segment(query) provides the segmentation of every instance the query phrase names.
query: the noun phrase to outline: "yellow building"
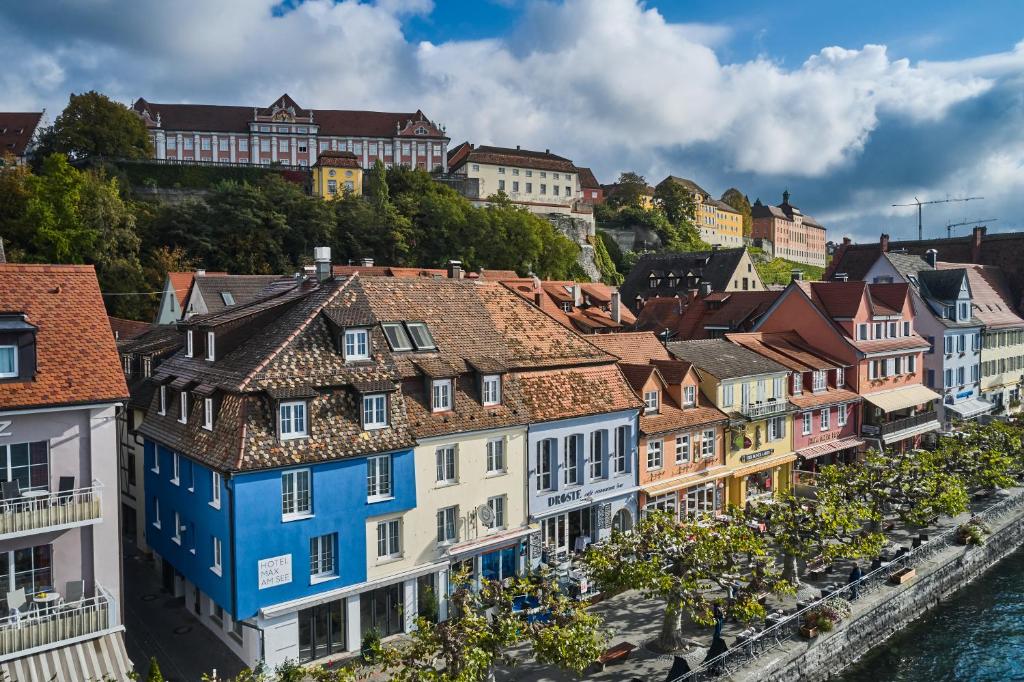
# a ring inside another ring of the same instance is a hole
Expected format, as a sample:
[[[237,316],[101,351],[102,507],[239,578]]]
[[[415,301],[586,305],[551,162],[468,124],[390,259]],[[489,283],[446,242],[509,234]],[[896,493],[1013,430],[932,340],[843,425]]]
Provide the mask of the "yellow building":
[[[352,152],[332,151],[321,151],[318,161],[312,166],[313,186],[313,195],[329,200],[348,194],[358,196],[362,194],[363,171],[356,156]]]
[[[743,217],[741,213],[727,204],[714,198],[705,190],[691,180],[669,175],[659,186],[670,181],[680,185],[692,193],[694,204],[694,220],[700,232],[701,239],[709,244],[735,247],[743,245]]]
[[[726,438],[726,453],[725,464],[730,473],[726,481],[728,503],[743,507],[749,502],[769,498],[790,488],[792,479],[792,463],[796,458],[793,448],[792,414],[789,410],[787,379],[789,372],[784,366],[748,349],[724,339],[672,342],[666,347],[675,356],[693,364],[700,377],[701,391],[730,417]]]

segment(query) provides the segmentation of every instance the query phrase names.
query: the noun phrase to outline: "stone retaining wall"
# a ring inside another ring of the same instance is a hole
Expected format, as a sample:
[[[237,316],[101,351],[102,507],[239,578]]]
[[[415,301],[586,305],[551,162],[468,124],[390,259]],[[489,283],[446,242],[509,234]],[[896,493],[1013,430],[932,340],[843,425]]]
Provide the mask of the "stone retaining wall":
[[[956,591],[967,586],[999,561],[1024,544],[1024,508],[1017,507],[1009,516],[999,520],[1001,525],[988,537],[984,545],[977,547],[953,546],[917,568],[918,577],[901,588],[892,587],[890,597],[831,633],[821,636],[802,645],[803,650],[790,660],[774,661],[768,664],[758,677],[766,682],[816,682],[836,676],[868,652]]]

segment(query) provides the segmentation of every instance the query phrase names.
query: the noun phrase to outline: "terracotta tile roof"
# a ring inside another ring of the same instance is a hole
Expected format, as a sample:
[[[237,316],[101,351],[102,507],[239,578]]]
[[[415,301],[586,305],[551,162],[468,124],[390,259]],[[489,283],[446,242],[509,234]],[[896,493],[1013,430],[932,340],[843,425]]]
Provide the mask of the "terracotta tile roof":
[[[468,162],[483,164],[515,166],[550,171],[574,173],[578,170],[569,159],[553,154],[548,151],[542,152],[527,150],[480,145],[475,147],[470,146],[468,153],[453,153],[449,158],[449,170],[453,171]]]
[[[523,398],[533,422],[550,421],[610,412],[643,408],[643,404],[630,387],[617,367],[611,364],[593,366],[522,373],[519,378]]]
[[[587,167],[577,167],[581,189],[600,189],[601,186],[591,169]]]
[[[916,333],[909,336],[890,339],[866,340],[856,340],[851,338],[847,334],[847,340],[859,350],[865,353],[881,353],[898,351],[903,350],[909,351],[926,349],[930,348],[930,344],[922,337]]]
[[[505,375],[502,380],[502,404],[491,406],[482,405],[478,382],[474,376],[468,374],[456,379],[454,394],[454,409],[449,412],[432,413],[425,381],[410,379],[403,381],[402,386],[411,431],[418,439],[448,434],[528,424],[530,420],[529,412],[523,399],[518,375]]]
[[[1005,275],[1000,268],[992,266],[938,262],[936,266],[940,269],[966,269],[972,294],[973,314],[990,329],[1024,328],[1024,319],[1015,312]]]
[[[639,419],[639,426],[642,433],[648,436],[702,426],[707,426],[728,421],[728,416],[712,405],[705,405],[681,409],[663,402],[660,413],[653,415],[646,415],[641,412]]]
[[[150,329],[151,323],[120,318],[112,316],[108,316],[108,322],[116,340],[125,340],[133,338],[142,334]]]
[[[231,307],[244,304],[255,300],[261,297],[267,287],[276,283],[290,283],[295,281],[291,278],[278,275],[222,275],[209,273],[204,275],[196,274],[193,281],[193,288],[198,289],[207,307],[208,313],[216,313]],[[227,292],[232,296],[234,303],[229,306],[224,300],[223,293]]]
[[[481,278],[498,281],[512,279],[516,279],[520,276],[513,270],[481,269],[480,274]]]
[[[672,360],[673,358],[658,338],[653,332],[647,331],[643,332],[625,332],[596,335],[588,340],[606,352],[618,358],[624,362],[640,364],[646,363],[651,360]]]
[[[571,281],[541,281],[539,290],[533,278],[516,278],[500,280],[502,284],[525,300],[529,301],[567,328],[587,334],[601,331],[616,330],[632,326],[637,320],[625,305],[620,302],[620,321],[616,322],[611,318],[610,309],[612,295],[614,288],[602,283],[579,283]],[[574,296],[568,291],[571,286],[580,286],[583,294],[583,305],[578,307],[574,305]],[[567,312],[564,308],[564,304],[573,304],[573,311]]]
[[[905,304],[909,291],[909,287],[908,283],[899,282],[895,283],[885,283],[871,284],[867,285],[869,294],[872,300],[876,304],[881,303],[895,314],[899,314]]]
[[[861,281],[851,281],[849,282],[810,282],[810,287],[813,300],[832,318],[853,318],[864,300],[867,284]]]
[[[7,154],[11,154],[16,157],[23,157],[42,118],[42,112],[0,112],[0,158]]]
[[[666,382],[673,385],[680,384],[692,367],[692,363],[675,358],[665,360],[659,359],[651,359],[650,363],[656,367]]]
[[[817,393],[806,391],[799,395],[790,396],[790,403],[802,409],[808,409],[846,402],[860,402],[861,396],[853,391],[845,389],[837,389],[829,387],[824,391]]]
[[[681,340],[715,338],[725,331],[745,331],[751,328],[781,295],[782,291],[748,291],[744,292],[714,292],[705,298],[695,298],[688,304],[681,299],[651,299],[645,302],[638,316],[636,327],[658,333],[668,330],[670,338]]]
[[[191,288],[195,272],[168,272],[167,276],[176,296],[179,306],[183,309],[186,300]],[[220,273],[210,273],[213,274],[222,274]],[[228,273],[221,273],[226,275]]]
[[[618,365],[623,375],[637,394],[642,396],[643,387],[653,374],[657,371],[655,366],[648,364],[636,364],[620,362]]]
[[[0,313],[24,314],[28,323],[36,327],[37,359],[36,375],[33,380],[0,383],[0,407],[8,409],[119,401],[128,398],[127,387],[93,266],[0,264]]]
[[[829,358],[819,352],[812,350],[810,344],[796,332],[727,334],[728,340],[748,348],[797,372],[806,372],[814,370],[827,370],[847,366],[842,362]]]
[[[320,152],[314,166],[327,167],[352,168],[360,168],[361,164],[354,153],[346,151],[339,151],[325,150]]]

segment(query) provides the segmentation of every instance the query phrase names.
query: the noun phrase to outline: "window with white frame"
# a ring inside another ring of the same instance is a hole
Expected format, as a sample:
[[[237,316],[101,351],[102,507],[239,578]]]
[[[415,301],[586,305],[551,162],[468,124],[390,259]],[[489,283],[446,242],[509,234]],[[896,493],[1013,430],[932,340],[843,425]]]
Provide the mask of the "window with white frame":
[[[180,458],[179,454],[175,452],[176,453],[172,453],[172,476],[170,482],[174,485],[180,485]]]
[[[206,341],[206,361],[215,361],[215,333],[212,331],[208,331]]]
[[[153,497],[153,507],[152,511],[153,517],[152,525],[158,530],[162,528],[160,509],[160,501],[158,497]]]
[[[367,329],[359,328],[346,329],[344,335],[344,353],[346,361],[364,360],[369,358],[369,335]]]
[[[631,444],[631,429],[627,426],[620,426],[616,428],[616,437],[615,456],[613,457],[614,473],[619,474],[627,471],[628,457],[631,453],[632,449]]]
[[[328,579],[336,576],[336,557],[337,533],[329,533],[310,538],[310,576],[313,581]]]
[[[671,492],[653,497],[649,497],[646,504],[644,505],[643,512],[647,514],[657,511],[664,512],[672,516],[672,518],[677,518],[677,492]]]
[[[310,516],[312,511],[311,471],[307,468],[282,472],[281,479],[282,518],[289,519]]]
[[[701,456],[705,459],[711,458],[715,456],[715,451],[716,435],[713,429],[703,431],[701,442]]]
[[[437,513],[437,542],[440,544],[447,544],[457,542],[457,532],[458,510],[458,506],[451,506],[445,508],[439,509]]]
[[[848,404],[840,404],[837,409],[837,423],[839,427],[843,427],[847,425],[848,414],[847,410],[848,408]]]
[[[183,423],[187,423],[188,413],[188,391],[180,391],[179,412],[179,422]]]
[[[883,323],[879,322],[875,322],[873,326],[874,328],[874,339],[883,339]]]
[[[647,447],[647,466],[648,470],[653,470],[662,468],[663,464],[663,442],[660,440],[648,440]]]
[[[492,475],[505,473],[505,441],[503,438],[489,439],[486,444],[487,468],[487,474]]]
[[[802,419],[802,435],[809,435],[812,430],[812,412],[806,412],[801,415]]]
[[[824,391],[827,387],[826,372],[823,370],[814,370],[812,377],[812,390],[816,392]]]
[[[910,321],[903,321],[902,326],[903,324],[903,336],[911,336],[911,325]]]
[[[159,388],[159,403],[158,414],[162,415],[166,415],[167,411],[168,396],[167,395],[167,386],[162,384]]]
[[[484,406],[498,405],[501,401],[501,379],[500,375],[485,375],[482,380],[482,402]]]
[[[842,388],[845,384],[845,367],[837,367],[835,371],[836,373],[836,388]]]
[[[791,391],[793,395],[800,395],[802,392],[802,373],[798,372],[793,372],[792,375],[791,387]]]
[[[785,395],[785,377],[775,377],[773,380],[773,398],[776,400],[781,400]]]
[[[713,512],[718,508],[717,503],[717,488],[715,482],[710,482],[703,485],[695,486],[691,487],[686,490],[686,501],[685,514],[690,515],[700,514]]]
[[[589,478],[592,480],[604,477],[604,466],[605,456],[608,450],[608,430],[598,429],[591,432],[590,445],[590,465]]]
[[[722,390],[723,398],[723,407],[730,407],[733,405],[734,395],[734,384],[730,383],[724,385]]]
[[[543,439],[537,442],[536,453],[536,469],[535,478],[537,491],[549,491],[553,489],[552,473],[555,443],[554,439]]]
[[[785,417],[777,417],[768,420],[768,440],[771,441],[777,440],[785,437]]]
[[[897,323],[894,321],[890,321],[887,326],[888,328],[888,338],[895,338],[897,335]]]
[[[378,559],[389,559],[401,557],[401,523],[400,519],[392,519],[385,521],[379,522],[377,526],[377,553]]]
[[[302,401],[290,401],[280,403],[279,408],[279,432],[281,440],[286,440],[300,438],[307,436],[306,402]]]
[[[387,407],[387,396],[384,394],[370,394],[363,396],[362,406],[363,422],[363,428],[366,430],[371,430],[384,428],[388,426]]]
[[[381,455],[367,458],[367,493],[368,501],[376,501],[392,498],[392,477],[391,473],[392,467],[391,455]]]
[[[646,413],[650,414],[659,412],[659,390],[654,390],[644,392],[645,412]]]
[[[451,445],[437,448],[435,452],[436,468],[436,483],[444,485],[452,484],[456,482],[456,447]]]
[[[966,349],[966,334],[958,334],[956,338],[957,352],[960,353],[964,353]]]
[[[432,412],[439,412],[451,410],[452,402],[451,389],[452,391],[452,381],[449,379],[432,380]]]
[[[885,376],[888,377],[895,376],[896,372],[896,358],[887,358],[885,361]]]
[[[212,560],[211,571],[212,571],[219,576],[222,575],[222,544],[220,539],[216,537],[212,537]]]
[[[916,373],[916,355],[908,355],[906,358],[906,367],[908,373]]]
[[[954,340],[952,336],[944,336],[944,353],[948,355],[954,353]]]
[[[190,329],[186,331],[185,356],[190,358],[193,357],[193,351],[194,347],[193,338],[193,330]]]
[[[212,431],[213,427],[213,398],[207,396],[204,400],[204,415],[203,428]]]
[[[830,409],[826,407],[820,411],[820,430],[825,431],[829,430],[830,426]]]
[[[957,382],[959,386],[963,386],[966,382],[965,377],[966,379],[966,373],[964,367],[957,367]]]
[[[564,483],[567,485],[578,485],[582,483],[581,468],[583,456],[583,438],[582,434],[573,434],[565,437],[565,450]]]
[[[176,510],[174,513],[174,533],[171,539],[175,544],[181,545],[181,529],[182,525],[180,515]]]
[[[212,472],[211,477],[211,496],[209,504],[215,508],[219,509],[221,505],[221,474],[217,472]]]
[[[866,323],[858,324],[858,329],[857,336],[858,340],[867,340],[868,336],[868,326]]]
[[[683,406],[687,407],[696,406],[696,387],[692,385],[683,386]]]
[[[487,505],[491,510],[493,518],[490,523],[486,524],[489,529],[496,530],[505,528],[505,516],[506,496],[501,495],[488,498]]]
[[[689,463],[691,455],[690,453],[691,443],[691,439],[689,434],[683,434],[676,437],[675,442],[675,460],[676,464]]]

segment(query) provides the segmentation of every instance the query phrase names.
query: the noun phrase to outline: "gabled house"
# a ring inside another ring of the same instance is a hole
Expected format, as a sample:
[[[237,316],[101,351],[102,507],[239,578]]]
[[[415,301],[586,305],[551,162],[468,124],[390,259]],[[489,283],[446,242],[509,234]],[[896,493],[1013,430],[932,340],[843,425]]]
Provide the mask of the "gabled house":
[[[658,185],[658,189],[667,184],[676,184],[691,194],[694,206],[694,219],[702,240],[710,244],[733,247],[743,245],[743,216],[739,211],[722,201],[717,199],[692,180],[669,175]]]
[[[664,339],[677,340],[724,338],[727,333],[750,331],[781,294],[777,291],[759,291],[711,292],[709,283],[703,283],[700,292],[691,292],[687,298],[660,298],[648,300],[637,317],[636,329],[653,331]]]
[[[933,250],[924,257],[888,252],[880,256],[865,276],[867,282],[906,282],[910,288],[915,310],[914,325],[917,332],[929,342],[930,348],[924,357],[926,385],[942,393],[943,399],[938,409],[939,419],[945,422],[973,418],[992,411],[994,404],[980,399],[981,373],[982,322],[974,314],[970,281],[964,268],[935,269],[936,254]]]
[[[723,339],[669,342],[666,347],[673,356],[692,365],[696,370],[701,391],[709,398],[716,408],[728,415],[728,429],[725,435],[725,465],[729,471],[726,486],[728,503],[741,507],[752,501],[772,498],[778,493],[789,489],[792,479],[792,464],[797,457],[793,450],[792,408],[788,400],[789,370],[783,365],[751,350]]]
[[[648,299],[657,298],[685,297],[689,291],[699,289],[702,283],[708,282],[711,292],[752,291],[762,291],[766,289],[748,253],[745,248],[725,249],[714,248],[710,251],[678,253],[643,254],[631,269],[620,289],[623,301],[635,314],[639,314]]]
[[[0,166],[4,165],[4,156],[12,157],[16,165],[22,165],[26,163],[36,143],[36,132],[43,120],[43,112],[0,112]]]
[[[0,264],[0,463],[4,470],[0,521],[0,673],[21,680],[52,679],[55,660],[66,679],[127,679],[131,671],[123,640],[116,419],[128,393],[93,266]]]
[[[251,302],[273,292],[273,287],[288,288],[293,282],[293,277],[277,275],[233,275],[222,273],[208,273],[204,271],[197,271],[194,275],[183,306],[183,318],[187,319],[193,316],[214,313]]]
[[[502,284],[521,297],[529,301],[567,328],[582,334],[594,334],[620,331],[631,327],[637,321],[632,312],[621,303],[621,295],[617,289],[602,283],[566,281],[542,281],[537,278],[502,279]]]
[[[701,393],[699,375],[690,363],[674,358],[652,332],[640,332],[596,336],[590,341],[619,359],[620,368],[644,406],[640,416],[637,471],[640,487],[639,506],[641,513],[656,509],[666,511],[678,518],[688,515],[720,512],[726,503],[725,480],[730,473],[725,464],[726,443],[724,435],[729,418]]]
[[[876,449],[917,447],[923,434],[936,431],[940,424],[932,403],[940,395],[923,385],[923,353],[929,349],[928,343],[914,331],[914,310],[907,284],[867,284],[863,282],[815,282],[793,281],[754,327],[757,332],[798,332],[813,349],[850,366],[845,382],[865,401],[860,434]]]

